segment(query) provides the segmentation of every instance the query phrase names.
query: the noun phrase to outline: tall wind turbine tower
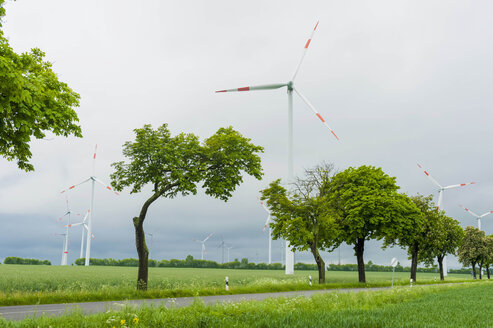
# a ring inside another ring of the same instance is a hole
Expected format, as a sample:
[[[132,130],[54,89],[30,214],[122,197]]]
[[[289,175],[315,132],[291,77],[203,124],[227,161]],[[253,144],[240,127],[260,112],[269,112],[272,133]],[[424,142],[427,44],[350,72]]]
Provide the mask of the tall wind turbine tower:
[[[217,93],[238,92],[243,91],[266,90],[278,89],[283,87],[287,87],[288,103],[288,183],[292,183],[294,178],[293,161],[293,91],[303,100],[319,119],[330,131],[337,140],[340,140],[315,108],[301,92],[294,87],[294,82],[305,56],[314,34],[318,26],[318,22],[317,22],[309,38],[305,44],[303,52],[300,60],[291,79],[287,82],[243,87],[232,89],[218,90]],[[294,252],[292,251],[288,241],[286,241],[286,265],[285,274],[294,274]]]

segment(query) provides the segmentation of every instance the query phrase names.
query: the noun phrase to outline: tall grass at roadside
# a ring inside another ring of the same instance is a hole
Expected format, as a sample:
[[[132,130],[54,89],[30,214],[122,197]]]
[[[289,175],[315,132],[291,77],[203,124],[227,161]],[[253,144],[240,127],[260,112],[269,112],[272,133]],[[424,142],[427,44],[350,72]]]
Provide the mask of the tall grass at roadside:
[[[246,293],[335,288],[391,286],[391,272],[367,272],[367,284],[358,284],[357,279],[357,272],[327,272],[326,279],[327,283],[321,286],[316,283],[310,288],[307,276],[312,275],[313,282],[317,280],[317,271],[296,271],[294,275],[285,275],[283,271],[269,270],[235,270],[213,269],[171,268],[149,268],[149,290],[141,293],[135,289],[137,268],[119,267],[77,267],[0,265],[0,305],[44,304],[53,303],[155,298]],[[426,273],[420,273],[417,281],[421,283],[434,283],[437,275]],[[396,273],[396,285],[409,285],[409,273]],[[470,276],[464,275],[449,275],[446,281],[467,281]],[[225,292],[224,283],[225,276],[229,276],[230,290]]]
[[[254,301],[206,306],[198,300],[191,307],[179,308],[170,308],[149,306],[138,309],[129,307],[120,312],[109,312],[85,317],[79,312],[56,318],[43,317],[39,318],[32,318],[19,322],[0,321],[0,326],[9,328],[24,327],[239,327],[490,327],[493,298],[493,285],[485,282],[476,284],[400,287],[386,290],[351,293],[334,293],[314,295],[310,298],[301,297],[269,299],[262,301]]]

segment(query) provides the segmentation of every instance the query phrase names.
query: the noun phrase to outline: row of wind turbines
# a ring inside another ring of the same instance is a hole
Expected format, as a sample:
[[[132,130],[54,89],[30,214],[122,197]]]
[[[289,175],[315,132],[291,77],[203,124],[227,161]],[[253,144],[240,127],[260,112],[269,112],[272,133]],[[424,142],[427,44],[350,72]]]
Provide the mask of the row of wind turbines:
[[[67,223],[64,227],[66,232],[57,235],[64,236],[63,252],[62,255],[61,265],[68,265],[69,239],[69,229],[77,226],[81,226],[82,230],[80,257],[78,258],[83,258],[84,252],[84,239],[86,239],[85,246],[85,266],[89,266],[91,249],[91,243],[92,239],[95,239],[92,229],[93,212],[94,204],[94,192],[96,183],[100,184],[107,190],[112,192],[116,195],[120,195],[108,185],[95,176],[95,166],[97,150],[97,144],[95,148],[92,161],[92,175],[88,178],[77,184],[73,185],[62,191],[60,193],[66,195],[66,200],[67,212],[58,220],[61,221],[65,216],[67,219]],[[67,194],[70,191],[88,182],[92,183],[91,184],[90,205],[81,222],[71,223],[72,212],[70,208]]]

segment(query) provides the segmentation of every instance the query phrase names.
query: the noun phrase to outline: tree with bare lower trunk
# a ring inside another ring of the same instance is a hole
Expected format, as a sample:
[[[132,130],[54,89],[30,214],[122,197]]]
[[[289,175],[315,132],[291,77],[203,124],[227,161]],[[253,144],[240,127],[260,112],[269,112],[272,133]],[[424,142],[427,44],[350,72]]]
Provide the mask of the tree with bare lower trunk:
[[[231,197],[232,193],[243,180],[242,176],[243,172],[261,180],[262,171],[259,153],[263,152],[263,148],[252,143],[231,127],[221,128],[213,135],[201,143],[198,137],[192,134],[182,133],[172,137],[166,123],[155,130],[149,125],[134,130],[136,135],[135,141],[127,141],[123,147],[123,155],[130,159],[128,163],[122,161],[111,164],[116,170],[111,176],[113,187],[120,192],[126,187],[131,187],[131,193],[139,193],[145,185],[152,185],[152,194],[144,203],[138,216],[133,218],[139,262],[137,289],[146,291],[148,280],[148,249],[145,242],[144,223],[149,206],[160,197],[173,198],[180,194],[184,196],[190,194],[196,194],[199,182],[207,195],[226,201]]]

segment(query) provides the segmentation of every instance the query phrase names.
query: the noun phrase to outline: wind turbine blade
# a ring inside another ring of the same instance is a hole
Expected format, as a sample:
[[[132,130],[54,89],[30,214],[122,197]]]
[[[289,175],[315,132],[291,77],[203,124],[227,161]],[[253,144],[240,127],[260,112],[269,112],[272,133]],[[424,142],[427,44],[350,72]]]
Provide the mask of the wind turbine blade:
[[[111,191],[117,195],[119,195],[119,193],[115,191],[108,185],[103,182],[97,178],[93,177],[94,180],[105,187],[107,189]]]
[[[467,208],[462,205],[458,205],[461,207],[466,211],[472,215],[473,216],[477,218],[479,217],[481,216],[479,216],[475,213],[471,211],[471,210]],[[488,211],[487,215],[489,213]]]
[[[288,85],[285,83],[277,83],[275,84],[271,84],[254,86],[250,86],[232,89],[219,90],[215,92],[217,93],[226,92],[232,92],[247,91],[264,90],[277,89]]]
[[[85,223],[88,216],[90,212],[90,210],[88,210],[83,218],[83,221],[81,222]]]
[[[271,216],[269,215],[266,221],[263,229],[262,232],[264,232],[267,227],[268,224],[271,218]]]
[[[259,199],[260,204],[261,204],[266,211],[270,216],[270,211],[269,210],[266,206],[264,202]]]
[[[68,228],[78,226],[83,224],[85,223],[82,222],[78,223],[66,225],[63,227],[70,227]]]
[[[318,20],[311,34],[304,47],[303,53],[301,58],[296,69],[294,74],[291,80],[294,81],[297,74],[300,68],[305,56],[312,39],[317,27],[319,23]]]
[[[465,183],[453,185],[447,186],[442,188],[445,189],[450,189],[454,188],[461,187],[471,184],[475,184],[475,182],[468,182],[470,183]]]
[[[442,188],[442,187],[428,172],[423,168],[421,164],[417,163],[417,166],[422,169],[427,177],[436,185],[440,188]]]
[[[93,163],[92,167],[93,165],[92,170],[93,168],[93,177],[95,174],[95,165],[96,157],[97,149],[97,145],[96,143],[93,157],[92,165]]]
[[[203,241],[204,243],[215,233],[212,233],[208,235]]]
[[[480,217],[481,218],[486,216],[492,213],[493,213],[493,211],[490,211],[485,213],[478,217]]]
[[[437,209],[438,211],[441,207],[442,200],[443,196],[443,190],[440,190],[439,192],[439,196],[437,205]]]
[[[331,132],[338,141],[339,139],[338,137],[335,133],[329,126],[319,113],[315,108],[308,100],[308,99],[301,94],[297,89],[293,87],[294,90],[300,97],[312,110],[315,114],[321,121]]]
[[[77,184],[73,185],[66,189],[61,191],[60,193],[64,193],[75,188],[76,187],[87,182],[91,180],[91,178],[89,178]]]

